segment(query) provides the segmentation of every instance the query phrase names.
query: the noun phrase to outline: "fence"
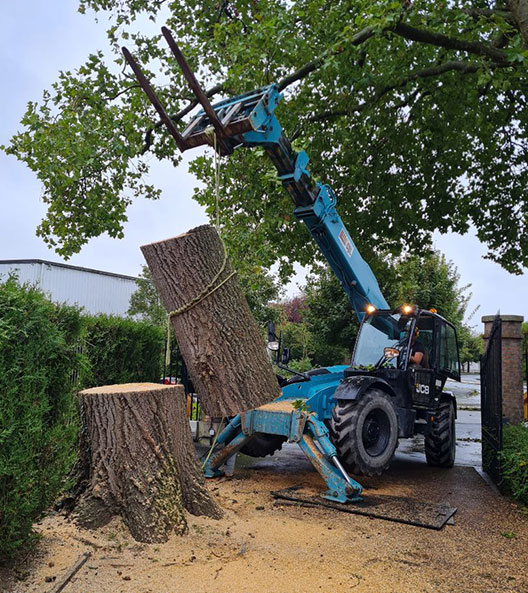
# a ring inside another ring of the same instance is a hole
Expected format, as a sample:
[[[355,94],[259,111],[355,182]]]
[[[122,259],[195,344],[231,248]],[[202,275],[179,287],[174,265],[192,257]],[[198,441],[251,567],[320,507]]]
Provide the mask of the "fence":
[[[481,359],[481,407],[482,429],[482,461],[484,471],[489,475],[498,486],[502,483],[500,456],[499,454],[502,449],[502,348],[501,340],[502,334],[501,318],[497,315],[491,328],[486,350]]]

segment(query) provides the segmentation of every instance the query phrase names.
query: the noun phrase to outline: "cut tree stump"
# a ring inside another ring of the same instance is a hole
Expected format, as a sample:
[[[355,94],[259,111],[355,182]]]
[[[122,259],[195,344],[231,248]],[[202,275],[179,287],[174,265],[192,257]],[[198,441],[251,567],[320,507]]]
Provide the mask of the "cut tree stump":
[[[230,416],[272,401],[280,394],[277,379],[267,353],[263,337],[252,315],[247,302],[225,253],[223,242],[214,227],[205,224],[176,237],[141,247],[161,299],[168,312],[187,309],[170,317],[176,338],[191,379],[206,412],[212,416]]]
[[[86,528],[102,527],[115,515],[121,515],[135,540],[145,542],[164,542],[172,532],[183,534],[187,528],[184,508],[193,514],[219,518],[223,514],[208,492],[193,444],[186,409],[185,395],[182,385],[163,385],[152,383],[132,383],[91,388],[80,392],[81,417],[82,421],[81,453],[88,479],[88,485],[76,508],[78,522]]]

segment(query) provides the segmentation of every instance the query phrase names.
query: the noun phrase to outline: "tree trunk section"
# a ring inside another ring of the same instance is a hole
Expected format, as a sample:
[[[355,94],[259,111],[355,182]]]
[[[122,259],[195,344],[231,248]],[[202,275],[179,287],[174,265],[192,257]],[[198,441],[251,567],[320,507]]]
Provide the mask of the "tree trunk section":
[[[244,295],[235,276],[229,277],[233,272],[228,260],[225,267],[215,283],[219,288],[201,299],[193,306],[171,318],[177,341],[194,386],[207,413],[213,416],[230,416],[269,402],[277,397],[280,392],[275,374],[267,354],[263,337],[252,315]],[[222,267],[225,256],[224,245],[215,228],[205,224],[180,236],[141,247],[164,306],[170,313],[190,304],[205,291]]]
[[[78,522],[84,527],[97,528],[107,523],[115,515],[121,515],[135,540],[146,542],[164,542],[172,532],[181,535],[187,530],[184,508],[193,514],[219,518],[222,513],[205,488],[204,478],[195,452],[185,407],[185,397],[182,385],[169,386],[150,383],[135,383],[91,388],[80,392],[82,427],[82,448],[87,465],[88,485],[76,509]]]

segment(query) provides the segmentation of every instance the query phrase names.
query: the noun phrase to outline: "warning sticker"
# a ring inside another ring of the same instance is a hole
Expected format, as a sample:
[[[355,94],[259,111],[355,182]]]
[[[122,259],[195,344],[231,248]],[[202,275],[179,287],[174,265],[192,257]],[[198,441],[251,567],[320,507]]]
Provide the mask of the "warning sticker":
[[[351,257],[354,249],[354,247],[346,232],[344,228],[342,228],[338,235],[341,243],[345,249],[349,257]]]

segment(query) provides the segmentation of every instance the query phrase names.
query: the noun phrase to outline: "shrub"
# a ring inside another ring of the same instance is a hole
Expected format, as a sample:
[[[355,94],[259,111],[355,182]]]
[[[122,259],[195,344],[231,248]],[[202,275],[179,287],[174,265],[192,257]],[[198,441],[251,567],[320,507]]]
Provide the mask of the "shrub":
[[[74,394],[78,387],[73,379],[73,371],[83,369],[82,358],[78,352],[78,342],[81,329],[81,318],[78,309],[51,304],[40,291],[28,286],[20,286],[15,278],[10,278],[0,286],[0,557],[9,557],[22,545],[32,538],[32,523],[56,498],[59,492],[68,485],[67,478],[76,456],[77,415]]]
[[[503,436],[503,449],[501,452],[501,458],[503,482],[504,487],[515,499],[528,506],[528,429],[523,425],[509,425],[504,427]]]
[[[135,321],[112,316],[99,315],[84,318],[84,341],[83,350],[90,363],[90,371],[84,382],[85,387],[100,385],[133,382],[156,381],[160,379],[162,371],[162,358],[165,341],[165,331],[159,327],[143,321]]]

